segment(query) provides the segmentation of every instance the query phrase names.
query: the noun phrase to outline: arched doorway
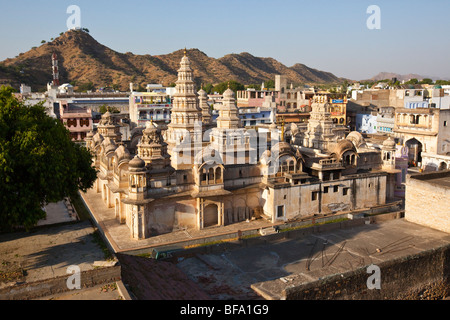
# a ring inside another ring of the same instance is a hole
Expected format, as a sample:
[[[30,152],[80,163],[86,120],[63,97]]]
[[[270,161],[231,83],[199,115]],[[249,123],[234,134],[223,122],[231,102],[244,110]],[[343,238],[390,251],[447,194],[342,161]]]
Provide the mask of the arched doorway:
[[[412,139],[407,140],[405,144],[408,148],[408,163],[409,167],[417,167],[419,162],[421,163],[422,161],[421,153],[422,151],[422,143],[413,137]]]
[[[447,170],[447,164],[445,162],[441,162],[439,166],[438,170]]]
[[[208,204],[204,209],[204,218],[203,216],[204,222],[204,227],[208,227],[218,225],[218,206],[215,204]]]

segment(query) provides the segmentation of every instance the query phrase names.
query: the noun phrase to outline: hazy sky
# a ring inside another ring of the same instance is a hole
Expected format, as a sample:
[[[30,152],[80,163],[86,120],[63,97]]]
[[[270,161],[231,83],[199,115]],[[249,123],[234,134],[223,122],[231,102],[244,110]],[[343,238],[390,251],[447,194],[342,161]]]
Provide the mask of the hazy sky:
[[[75,0],[25,0],[9,1],[1,0],[0,23],[0,60],[11,58],[40,44],[41,40],[48,41],[67,29],[67,21],[70,15],[66,12],[69,5],[78,5],[81,11],[81,27],[87,28],[96,40],[116,51],[155,55],[169,53],[182,48],[198,48],[210,57],[219,58],[230,53],[248,52],[259,57],[272,57],[289,67],[296,63],[302,63],[310,67],[331,72],[338,76],[357,80],[369,78],[382,71],[405,74],[412,73],[450,79],[450,39],[450,0],[407,1],[395,0],[342,0],[338,1],[264,0],[161,0],[157,1],[149,0],[108,1],[104,0],[79,1]],[[366,11],[370,5],[377,5],[380,9],[381,28],[371,30],[366,26],[371,14]]]

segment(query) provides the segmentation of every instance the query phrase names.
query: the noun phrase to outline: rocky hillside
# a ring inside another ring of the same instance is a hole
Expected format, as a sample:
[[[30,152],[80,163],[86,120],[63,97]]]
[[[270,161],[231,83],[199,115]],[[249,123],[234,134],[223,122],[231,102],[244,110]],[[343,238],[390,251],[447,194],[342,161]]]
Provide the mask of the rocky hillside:
[[[149,83],[161,83],[166,86],[176,81],[180,61],[183,55],[184,48],[166,55],[137,55],[130,53],[119,53],[101,44],[86,32],[80,31],[68,31],[52,41],[33,48],[13,59],[7,59],[0,63],[0,84],[9,84],[17,88],[22,82],[31,86],[33,91],[45,88],[47,83],[51,81],[51,56],[54,51],[58,55],[60,70],[60,79],[61,83],[75,82],[76,86],[92,82],[95,87],[115,86],[122,90],[128,90],[130,82],[144,86]],[[344,80],[330,73],[313,69],[301,64],[288,67],[272,58],[264,58],[256,57],[248,53],[230,54],[218,59],[210,57],[198,49],[188,49],[188,54],[194,70],[194,75],[198,83],[210,83],[215,84],[225,81],[234,80],[244,84],[259,84],[264,81],[273,80],[276,74],[286,75],[289,83],[299,84],[304,83],[337,83]]]

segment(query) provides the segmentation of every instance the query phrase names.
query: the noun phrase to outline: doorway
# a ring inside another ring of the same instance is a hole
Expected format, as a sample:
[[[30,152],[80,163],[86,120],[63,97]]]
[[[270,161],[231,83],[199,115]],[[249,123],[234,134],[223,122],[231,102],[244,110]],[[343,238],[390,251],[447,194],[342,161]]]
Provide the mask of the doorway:
[[[207,227],[218,225],[218,206],[215,204],[208,204],[204,209],[204,225],[205,229]]]

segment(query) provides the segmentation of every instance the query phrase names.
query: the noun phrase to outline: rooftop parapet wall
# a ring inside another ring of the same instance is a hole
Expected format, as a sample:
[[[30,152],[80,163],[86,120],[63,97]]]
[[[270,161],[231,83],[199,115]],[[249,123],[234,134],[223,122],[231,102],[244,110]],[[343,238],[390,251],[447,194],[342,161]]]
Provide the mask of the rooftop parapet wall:
[[[367,271],[368,266],[362,267],[356,270],[340,274],[335,274],[320,280],[307,283],[299,284],[292,283],[283,292],[284,299],[291,300],[320,300],[325,299],[360,300],[407,299],[408,294],[419,291],[430,284],[443,284],[443,286],[448,288],[449,282],[450,256],[450,246],[446,245],[439,248],[428,250],[421,253],[384,262],[377,265],[380,269],[381,279],[381,289],[369,289],[367,285],[367,280],[370,275]]]
[[[406,194],[405,205],[405,219],[412,222],[449,233],[450,233],[450,212],[448,206],[450,202],[450,170],[407,176],[405,194]]]

